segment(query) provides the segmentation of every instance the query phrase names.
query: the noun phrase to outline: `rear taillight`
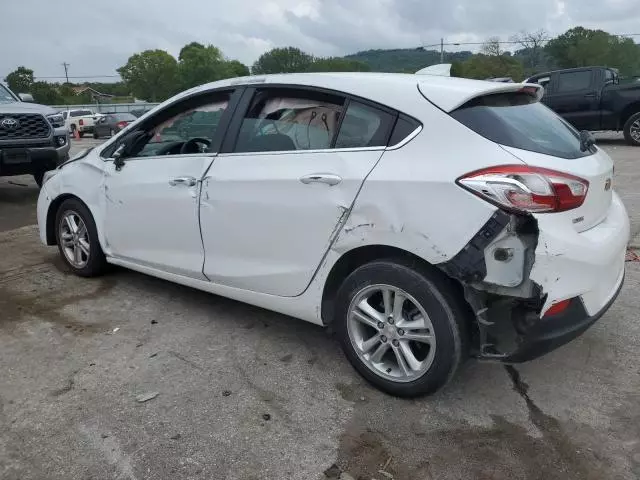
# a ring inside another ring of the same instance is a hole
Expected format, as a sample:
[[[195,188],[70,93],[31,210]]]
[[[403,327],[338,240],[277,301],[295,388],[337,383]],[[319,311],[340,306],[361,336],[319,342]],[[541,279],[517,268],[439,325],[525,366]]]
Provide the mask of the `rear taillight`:
[[[475,171],[461,177],[456,181],[459,185],[482,198],[504,209],[534,213],[553,212],[559,212],[573,209],[582,205],[586,197],[589,184],[587,180],[568,174],[549,169],[522,165],[503,165]]]
[[[80,126],[83,126],[84,125],[84,121],[81,119],[79,119],[79,122],[78,122]]]
[[[554,304],[545,312],[544,317],[548,317],[552,316],[557,315],[563,312],[569,307],[571,303],[571,299],[567,299],[569,300],[564,300]]]
[[[122,129],[128,125],[128,122],[124,121],[121,121],[117,123],[117,126]]]

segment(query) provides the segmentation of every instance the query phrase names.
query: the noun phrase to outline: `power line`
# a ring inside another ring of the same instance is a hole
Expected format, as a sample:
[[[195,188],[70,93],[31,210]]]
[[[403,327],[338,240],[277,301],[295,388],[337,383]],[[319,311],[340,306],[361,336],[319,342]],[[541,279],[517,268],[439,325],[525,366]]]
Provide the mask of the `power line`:
[[[90,75],[84,76],[81,75],[77,76],[38,76],[33,78],[38,79],[62,79],[66,78],[68,82],[68,79],[73,79],[96,78],[120,78],[120,76],[118,75]]]

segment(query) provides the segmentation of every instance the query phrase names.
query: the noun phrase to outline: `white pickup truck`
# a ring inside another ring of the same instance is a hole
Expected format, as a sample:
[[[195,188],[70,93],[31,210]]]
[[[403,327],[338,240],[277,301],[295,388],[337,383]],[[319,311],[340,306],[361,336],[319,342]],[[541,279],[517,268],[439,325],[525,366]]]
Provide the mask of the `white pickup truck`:
[[[70,133],[74,134],[77,129],[80,137],[83,137],[85,133],[91,134],[94,130],[94,126],[95,120],[102,114],[97,114],[90,110],[86,109],[74,109],[70,110],[65,110],[60,112],[65,120],[65,125]]]

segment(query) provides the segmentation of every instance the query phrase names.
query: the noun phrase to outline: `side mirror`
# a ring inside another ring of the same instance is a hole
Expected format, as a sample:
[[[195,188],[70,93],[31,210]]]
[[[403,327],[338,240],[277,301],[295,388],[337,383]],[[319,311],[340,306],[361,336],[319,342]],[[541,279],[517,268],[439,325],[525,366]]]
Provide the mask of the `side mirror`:
[[[28,93],[19,93],[18,95],[22,102],[30,103],[34,103],[35,101],[32,95]]]
[[[125,163],[125,158],[138,154],[146,144],[151,136],[146,132],[138,130],[124,138],[123,142],[119,145],[112,155],[114,159],[114,165],[117,171],[121,170]]]

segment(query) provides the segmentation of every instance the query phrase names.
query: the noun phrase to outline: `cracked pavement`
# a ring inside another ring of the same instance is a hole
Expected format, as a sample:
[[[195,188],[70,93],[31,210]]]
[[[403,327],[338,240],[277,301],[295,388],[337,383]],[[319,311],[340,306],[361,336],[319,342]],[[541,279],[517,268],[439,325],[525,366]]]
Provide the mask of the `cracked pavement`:
[[[315,325],[120,269],[101,279],[85,280],[71,275],[58,258],[57,249],[40,246],[34,225],[37,190],[29,177],[0,178],[0,383],[0,476],[3,480],[86,479],[226,479],[233,480],[349,478],[360,479],[518,479],[527,480],[640,479],[640,377],[639,262],[629,262],[624,290],[609,312],[579,339],[539,360],[513,367],[469,361],[446,389],[431,397],[414,400],[395,399],[370,388],[348,364],[332,335]],[[637,149],[625,146],[618,136],[608,135],[599,142],[616,160],[616,188],[628,206],[633,232],[640,232],[640,168]],[[156,397],[141,402],[136,398],[157,392]]]

